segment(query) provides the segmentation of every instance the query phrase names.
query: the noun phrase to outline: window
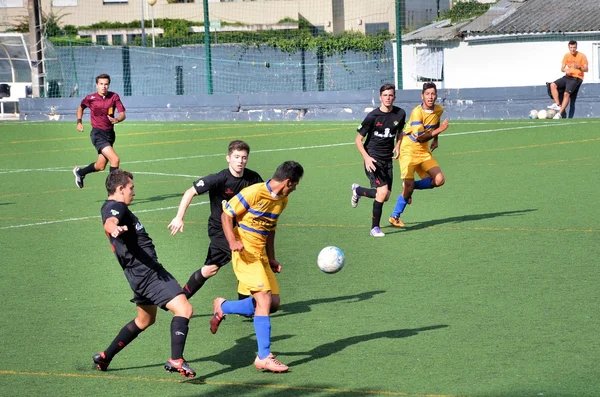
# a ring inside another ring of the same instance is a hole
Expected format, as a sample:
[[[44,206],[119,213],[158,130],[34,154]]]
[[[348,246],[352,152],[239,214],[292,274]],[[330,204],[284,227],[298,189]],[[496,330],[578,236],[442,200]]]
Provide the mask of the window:
[[[123,43],[123,35],[117,34],[116,35],[112,35],[111,40],[112,38],[112,45],[122,45]]]
[[[108,45],[108,40],[107,35],[97,35],[96,38],[96,44],[101,45]]]
[[[365,34],[370,35],[374,35],[381,31],[385,32],[389,32],[389,23],[385,22],[381,22],[383,23],[366,23],[365,26]]]
[[[75,6],[78,6],[78,0],[52,0],[52,7]]]
[[[175,3],[194,3],[194,0],[168,0],[169,5],[170,4]]]
[[[103,4],[127,4],[128,2],[128,0],[103,0]]]
[[[422,47],[420,48],[416,48],[416,75],[417,81],[425,82],[426,81],[443,81],[443,48],[429,47]]]
[[[0,0],[0,8],[23,8],[24,6],[24,0]]]

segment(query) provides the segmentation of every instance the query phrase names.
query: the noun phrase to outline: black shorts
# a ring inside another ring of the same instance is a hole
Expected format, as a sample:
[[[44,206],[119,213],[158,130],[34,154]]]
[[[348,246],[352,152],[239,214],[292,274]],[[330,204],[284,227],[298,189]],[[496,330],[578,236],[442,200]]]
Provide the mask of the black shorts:
[[[166,305],[177,296],[183,293],[182,288],[177,281],[167,270],[162,267],[156,270],[145,265],[139,265],[134,267],[125,269],[124,272],[127,279],[134,294],[131,301],[137,305],[156,305],[162,309],[167,310]]]
[[[104,130],[93,128],[90,134],[91,140],[99,155],[105,147],[111,146],[112,147],[115,141],[115,134],[114,130]]]
[[[216,265],[220,268],[225,265],[231,261],[231,251],[228,243],[224,235],[220,234],[221,235],[214,235],[210,236],[210,240],[211,240],[204,265]]]
[[[555,81],[555,85],[556,84],[559,91],[567,92],[571,95],[578,90],[581,84],[582,84],[582,80],[578,78],[565,75]]]
[[[377,188],[382,186],[387,185],[389,190],[392,191],[393,177],[393,161],[386,161],[378,160],[375,164],[376,168],[374,172],[370,172],[365,168],[365,172],[370,182],[371,188]]]

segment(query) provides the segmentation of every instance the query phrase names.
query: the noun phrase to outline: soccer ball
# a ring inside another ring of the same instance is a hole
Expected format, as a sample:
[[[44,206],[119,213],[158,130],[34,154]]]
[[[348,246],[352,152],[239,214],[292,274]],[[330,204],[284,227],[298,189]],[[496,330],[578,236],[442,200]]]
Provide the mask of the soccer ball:
[[[549,119],[553,119],[553,118],[556,114],[557,112],[555,110],[549,109],[551,110],[547,110],[546,115],[547,118]]]
[[[543,110],[538,111],[538,118],[541,119],[546,119],[547,117],[547,111],[543,109]]]
[[[326,273],[330,274],[339,272],[343,267],[345,262],[345,258],[344,254],[340,248],[333,246],[327,246],[321,250],[318,256],[317,260],[317,264],[320,270]]]
[[[528,117],[530,118],[528,119],[537,119],[538,117],[538,111],[536,110],[531,110],[531,112],[530,112]]]

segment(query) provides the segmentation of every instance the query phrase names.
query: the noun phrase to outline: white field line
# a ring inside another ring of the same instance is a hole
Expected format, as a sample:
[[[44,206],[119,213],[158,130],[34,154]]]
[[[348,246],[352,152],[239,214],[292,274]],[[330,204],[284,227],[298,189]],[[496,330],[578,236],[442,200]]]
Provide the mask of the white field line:
[[[68,222],[81,221],[94,219],[98,219],[101,217],[99,215],[95,216],[90,216],[74,218],[70,218],[59,220],[48,221],[25,224],[13,225],[8,226],[0,227],[0,230],[4,230],[11,229],[27,227],[49,225]],[[177,206],[173,206],[169,207],[163,207],[154,209],[142,210],[136,210],[135,213],[145,213],[176,209],[179,207]],[[193,203],[189,206],[194,206],[207,204],[211,203],[208,200],[203,202]]]
[[[515,130],[559,127],[563,127],[562,123],[549,122],[547,123],[525,126],[480,130],[443,134],[444,137],[449,137],[473,134],[490,133],[502,132]],[[223,156],[223,152],[216,154],[204,154],[191,156],[171,157],[147,160],[128,161],[121,164],[144,164],[165,161],[175,161]],[[344,142],[344,143],[321,145],[305,146],[290,148],[264,149],[260,150],[253,150],[252,153],[266,153],[286,151],[318,149],[328,148],[342,146],[354,145],[354,142]],[[31,169],[1,169],[0,174],[5,174],[25,172],[52,172],[57,171],[62,172],[67,171],[71,172],[72,166],[66,167],[55,167]],[[150,175],[179,176],[185,177],[198,178],[198,176],[179,174],[144,173]],[[573,124],[578,124],[597,123],[597,122],[581,121]],[[135,173],[143,174],[143,172],[133,172]]]

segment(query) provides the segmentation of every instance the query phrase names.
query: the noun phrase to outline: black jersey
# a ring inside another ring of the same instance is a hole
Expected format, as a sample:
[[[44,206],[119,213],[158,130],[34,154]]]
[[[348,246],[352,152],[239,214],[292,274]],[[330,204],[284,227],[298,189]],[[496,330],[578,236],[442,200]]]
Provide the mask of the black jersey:
[[[115,239],[107,233],[112,249],[116,256],[118,261],[123,269],[135,267],[142,264],[157,270],[162,267],[158,261],[154,244],[143,226],[138,219],[129,209],[125,203],[112,200],[106,200],[101,209],[102,220],[103,224],[111,217],[118,218],[118,226],[127,226],[128,230],[122,233]]]
[[[392,161],[393,150],[397,133],[403,129],[405,122],[406,114],[404,110],[398,107],[394,106],[389,113],[382,112],[379,107],[370,112],[356,130],[361,135],[366,138],[363,144],[366,151],[370,156],[377,160],[388,161]]]
[[[242,176],[238,178],[231,174],[229,167],[217,173],[203,177],[194,182],[194,186],[198,194],[209,192],[211,211],[208,222],[209,234],[218,233],[222,233],[221,219],[222,209],[222,200],[228,201],[246,187],[264,181],[257,172],[246,168]]]

